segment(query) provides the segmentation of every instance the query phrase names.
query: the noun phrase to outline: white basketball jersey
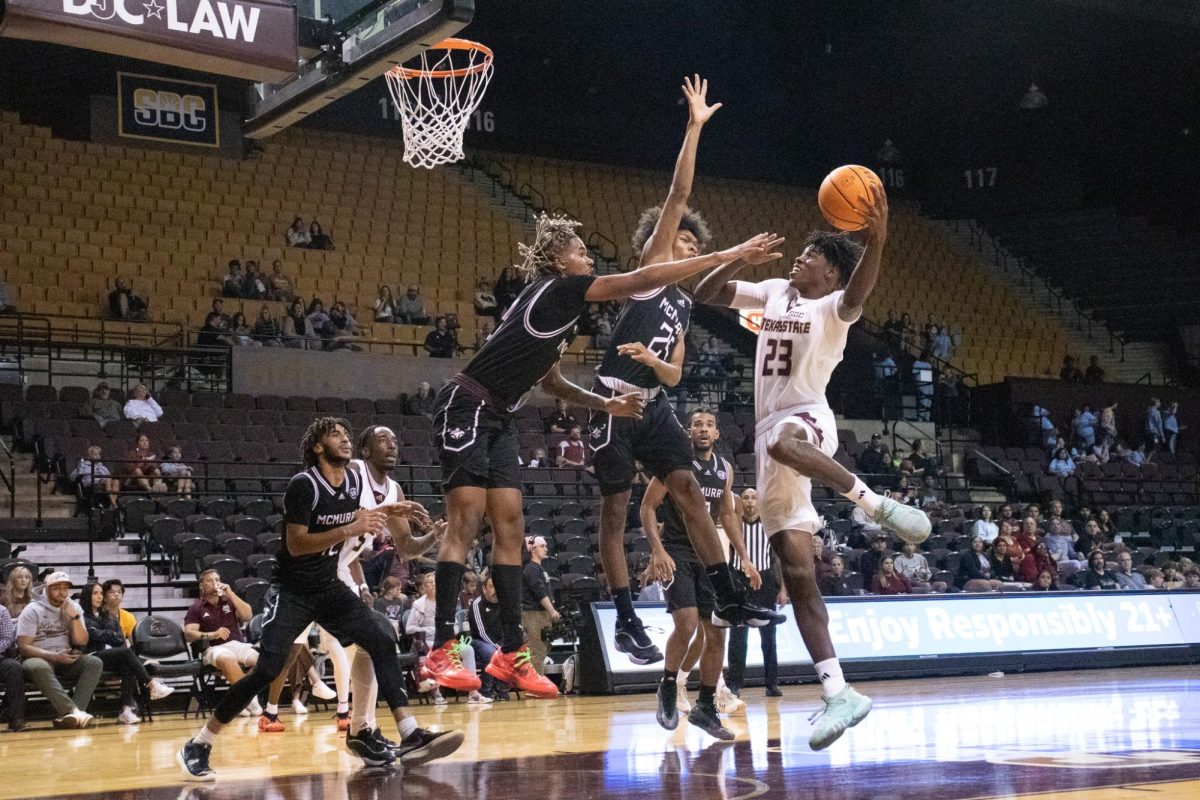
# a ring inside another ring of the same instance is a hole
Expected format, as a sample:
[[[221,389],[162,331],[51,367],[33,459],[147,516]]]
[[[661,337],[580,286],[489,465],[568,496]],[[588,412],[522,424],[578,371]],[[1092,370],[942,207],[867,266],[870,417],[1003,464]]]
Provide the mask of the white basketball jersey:
[[[836,312],[844,291],[836,291],[822,298],[806,299],[784,279],[772,279],[756,283],[737,281],[733,308],[763,308],[763,317],[757,345],[755,368],[755,391],[756,417],[761,421],[775,414],[810,405],[828,406],[825,392],[833,370],[842,359],[851,322],[842,321]]]
[[[347,467],[355,470],[361,478],[362,490],[359,495],[360,508],[371,510],[378,507],[398,502],[400,498],[400,486],[392,477],[386,477],[384,487],[376,486],[364,461],[354,458]],[[357,593],[358,589],[350,573],[349,565],[373,544],[374,536],[370,534],[364,534],[356,539],[346,542],[339,554],[338,573],[339,578]]]

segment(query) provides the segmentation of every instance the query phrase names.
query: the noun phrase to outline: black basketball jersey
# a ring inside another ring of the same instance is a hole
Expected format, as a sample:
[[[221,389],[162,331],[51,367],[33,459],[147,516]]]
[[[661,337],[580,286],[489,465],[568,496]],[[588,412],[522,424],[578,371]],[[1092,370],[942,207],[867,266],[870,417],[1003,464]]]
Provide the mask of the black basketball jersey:
[[[594,275],[563,277],[541,277],[530,283],[504,315],[496,329],[463,370],[462,374],[474,380],[510,408],[516,406],[524,395],[546,375],[558,360],[574,332],[577,322],[587,305],[585,296],[595,277]]]
[[[625,301],[613,331],[612,338],[598,371],[598,376],[613,378],[643,388],[655,388],[661,385],[652,368],[629,357],[619,355],[617,349],[620,344],[639,342],[664,361],[668,361],[677,342],[686,336],[689,326],[693,300],[685,291],[673,285],[642,295],[636,295]]]
[[[729,463],[714,453],[709,460],[705,461],[695,458],[692,463],[692,468],[706,502],[709,513],[713,520],[717,522],[724,499],[727,481],[731,471]],[[692,548],[683,519],[672,497],[668,493],[661,507],[662,524],[660,534],[664,546]]]
[[[330,485],[318,467],[312,467],[292,477],[287,487],[284,500],[285,523],[306,526],[310,534],[322,533],[351,523],[360,505],[361,480],[355,470],[346,469],[343,483],[336,487]],[[298,593],[318,592],[341,583],[337,575],[339,555],[344,543],[339,543],[319,553],[296,556],[288,552],[286,531],[277,557],[279,564],[277,574],[282,587]]]

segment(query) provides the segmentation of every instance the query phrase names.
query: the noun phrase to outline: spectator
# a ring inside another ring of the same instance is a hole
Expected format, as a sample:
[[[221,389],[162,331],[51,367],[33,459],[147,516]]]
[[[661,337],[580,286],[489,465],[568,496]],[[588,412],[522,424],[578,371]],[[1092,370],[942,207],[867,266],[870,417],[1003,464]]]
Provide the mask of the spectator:
[[[993,579],[991,572],[991,562],[985,551],[985,544],[982,539],[976,537],[971,540],[970,550],[962,555],[959,562],[959,569],[954,584],[965,592],[977,592],[998,591],[1001,585],[1001,581]]]
[[[494,331],[493,327],[491,323],[484,323],[482,327],[478,330],[477,330],[475,342],[475,351],[481,348]]]
[[[386,323],[395,323],[396,305],[390,286],[386,285],[380,285],[376,299],[374,303],[374,318],[375,322]]]
[[[326,234],[323,230],[321,225],[315,220],[309,225],[309,249],[331,251],[335,250],[335,246],[331,234]]]
[[[1090,383],[1101,383],[1105,382],[1105,370],[1099,365],[1097,356],[1092,355],[1089,360],[1089,365],[1085,372],[1085,380]]]
[[[23,565],[18,565],[10,570],[7,580],[2,588],[3,596],[0,601],[7,609],[15,622],[27,605],[33,603],[34,595],[32,590],[33,584],[33,579],[31,571]]]
[[[343,302],[338,300],[333,305],[330,311],[330,324],[336,346],[346,349],[360,350],[362,348],[349,342],[354,338],[362,335],[354,317]]]
[[[132,640],[133,634],[137,621],[133,614],[121,607],[124,593],[124,587],[122,581],[115,579],[109,579],[102,584],[105,606],[109,615],[115,617],[118,621],[124,637],[128,640]]]
[[[860,556],[858,564],[858,572],[862,575],[864,587],[872,586],[875,574],[879,571],[880,565],[884,557],[888,553],[887,546],[890,539],[881,531],[872,538],[870,548]]]
[[[1107,538],[1100,528],[1099,521],[1095,519],[1086,521],[1082,532],[1078,534],[1075,544],[1076,550],[1081,553],[1090,553],[1094,549],[1101,549]]]
[[[905,578],[913,588],[933,588],[937,591],[942,591],[946,588],[944,584],[939,587],[931,587],[930,580],[933,574],[925,555],[916,552],[916,543],[905,541],[902,546],[902,554],[894,558],[895,569]]]
[[[1146,414],[1144,439],[1146,448],[1152,452],[1162,445],[1165,440],[1165,435],[1161,410],[1161,401],[1157,398],[1151,398]]]
[[[596,349],[607,349],[611,342],[613,330],[613,322],[606,316],[601,316],[595,321],[593,344]]]
[[[554,605],[548,576],[541,563],[549,555],[546,540],[540,536],[530,536],[525,539],[530,556],[523,569],[522,624],[527,636],[531,657],[531,664],[539,676],[545,674],[545,662],[549,646],[540,634],[551,625],[559,621],[561,617]]]
[[[403,614],[410,606],[409,598],[404,594],[402,581],[397,578],[389,576],[384,578],[380,586],[380,594],[373,604],[374,610],[384,615],[397,630]]]
[[[999,528],[992,518],[992,511],[990,507],[986,506],[982,506],[977,509],[978,517],[969,527],[968,535],[982,539],[985,543],[990,545],[996,538],[999,533]]]
[[[89,400],[84,403],[81,409],[81,416],[93,418],[103,430],[111,421],[123,419],[122,406],[116,399],[112,397],[110,388],[106,382],[101,381],[93,391]]]
[[[477,663],[489,664],[502,639],[502,628],[500,620],[500,611],[493,580],[490,574],[484,577],[481,595],[473,599],[468,608],[468,620],[471,638],[471,643]],[[483,695],[498,700],[508,700],[508,685],[496,679],[485,670],[481,678],[481,690]]]
[[[148,303],[131,289],[124,278],[118,277],[115,281],[115,286],[108,296],[108,306],[110,318],[118,320],[133,321],[146,321],[148,317]]]
[[[1053,577],[1052,586],[1056,586],[1059,571],[1057,562],[1048,549],[1046,542],[1038,542],[1032,551],[1026,554],[1020,565],[1018,576],[1021,580],[1032,584],[1036,582],[1040,574],[1047,573]]]
[[[124,416],[138,424],[144,421],[157,422],[163,414],[161,406],[153,399],[144,383],[140,383],[134,388],[130,398],[126,403],[123,409]]]
[[[1140,573],[1133,570],[1133,566],[1131,553],[1125,549],[1117,554],[1118,569],[1114,574],[1121,589],[1130,590],[1143,590],[1147,588],[1145,577]]]
[[[1005,538],[999,537],[992,543],[991,551],[988,558],[990,567],[991,577],[1001,581],[1015,581],[1017,577],[1017,565],[1008,551],[1008,543]]]
[[[1076,537],[1073,532],[1056,529],[1049,529],[1045,537],[1044,545],[1050,558],[1055,561],[1062,575],[1066,577],[1083,568],[1084,564],[1076,550],[1074,541]]]
[[[700,349],[696,365],[696,373],[703,376],[716,377],[724,377],[723,358],[723,350],[720,342],[715,335],[710,335],[707,341]]]
[[[1052,591],[1057,589],[1056,580],[1052,572],[1044,570],[1037,574],[1029,589],[1032,591]]]
[[[1164,583],[1164,575],[1162,570],[1153,567],[1144,570],[1144,575],[1148,585],[1147,586],[1148,589],[1161,590],[1165,588]]]
[[[282,327],[282,340],[285,347],[297,349],[319,349],[319,339],[309,320],[302,300],[296,299],[291,305],[283,320]]]
[[[918,357],[913,362],[911,372],[916,393],[916,419],[923,421],[929,421],[931,417],[932,401],[934,390],[934,374],[932,366],[929,360],[930,355],[928,350],[922,350]]]
[[[120,481],[112,476],[110,469],[101,461],[102,453],[101,446],[92,445],[88,447],[86,457],[80,459],[74,470],[69,474],[69,479],[85,490],[85,496],[91,490],[97,490],[102,494],[96,495],[92,492],[95,499],[100,500],[107,499],[109,507],[116,508],[120,487]]]
[[[473,299],[474,310],[477,315],[496,317],[498,313],[497,301],[490,281],[485,278],[480,278],[477,284]]]
[[[894,347],[899,344],[900,334],[901,329],[899,320],[896,317],[896,311],[893,309],[888,309],[885,321],[881,327],[886,340]]]
[[[293,283],[282,271],[282,262],[275,259],[272,263],[272,274],[267,278],[268,288],[268,296],[272,301],[291,303],[295,298],[293,290]]]
[[[435,575],[432,571],[424,574],[419,581],[420,596],[413,602],[406,625],[406,632],[421,642],[423,650],[428,650],[434,639],[435,631],[436,593],[436,582]],[[465,643],[460,641],[453,652],[461,661],[464,668],[472,674],[476,671],[475,651]],[[491,702],[473,689],[468,696],[468,703],[473,704]],[[442,706],[445,702],[439,690],[435,688],[434,702]]]
[[[53,723],[56,728],[86,728],[94,718],[86,712],[103,669],[103,662],[95,656],[79,652],[88,642],[88,632],[82,620],[82,608],[69,597],[71,582],[66,573],[59,571],[48,576],[43,593],[39,595],[21,612],[16,625],[17,644],[22,657],[25,677],[34,683],[51,704],[56,715]],[[72,694],[68,695],[64,688],[63,680],[74,684]]]
[[[277,347],[282,346],[281,327],[273,316],[271,308],[268,304],[264,303],[261,307],[252,333],[256,342],[265,346]]]
[[[419,384],[417,391],[408,398],[408,414],[413,415],[419,415],[432,419],[436,395],[429,382],[424,381]]]
[[[558,468],[577,467],[585,467],[587,446],[582,437],[580,425],[576,425],[571,428],[567,439],[562,440],[558,445],[558,452],[556,461]]]
[[[948,330],[948,326],[944,325],[937,328],[931,344],[931,355],[936,359],[943,361],[948,361],[950,357],[953,345],[953,342]]]
[[[1162,566],[1163,579],[1161,588],[1168,590],[1176,590],[1184,587],[1184,577],[1180,574],[1178,565],[1171,560]]]
[[[313,332],[322,339],[332,338],[332,327],[330,315],[326,311],[322,301],[318,298],[314,297],[309,304],[306,312],[306,316]]]
[[[1173,456],[1176,452],[1177,443],[1180,430],[1181,429],[1177,419],[1178,409],[1179,405],[1177,401],[1172,401],[1167,407],[1166,413],[1163,416],[1163,428],[1165,440],[1165,447]]]
[[[197,345],[201,347],[218,347],[231,344],[229,337],[229,332],[232,326],[232,320],[223,313],[223,301],[218,298],[213,300],[211,310],[206,316],[202,327],[197,339]]]
[[[0,314],[14,314],[19,312],[12,299],[12,293],[11,288],[7,281],[0,280]]]
[[[555,403],[555,411],[548,419],[546,425],[546,429],[548,433],[560,434],[565,434],[569,432],[571,428],[575,427],[579,424],[577,420],[568,410],[565,400],[561,398],[556,398]]]
[[[1072,418],[1072,431],[1075,443],[1086,450],[1094,447],[1097,439],[1096,428],[1097,419],[1089,404],[1085,404]]]
[[[1113,522],[1107,508],[1102,508],[1096,516],[1096,528],[1104,538],[1111,542],[1115,542],[1122,538],[1117,535],[1117,527]],[[1087,529],[1087,521],[1083,523],[1085,532]]]
[[[18,732],[26,728],[25,715],[26,698],[22,664],[16,657],[16,624],[7,608],[0,604],[0,688],[4,688],[4,697],[3,712],[0,716],[0,720],[7,722],[10,731]]]
[[[1116,575],[1106,569],[1105,554],[1099,550],[1094,550],[1089,553],[1087,569],[1082,572],[1082,578],[1075,576],[1081,588],[1086,589],[1116,590],[1120,588]]]
[[[889,595],[912,594],[911,586],[906,577],[896,571],[893,556],[889,554],[884,556],[880,563],[880,569],[872,579],[871,592],[878,595]]]
[[[106,672],[115,673],[121,677],[121,712],[117,720],[123,724],[138,724],[141,720],[137,713],[138,699],[144,689],[152,700],[162,699],[175,691],[158,678],[151,678],[143,663],[128,645],[120,625],[119,619],[110,615],[105,604],[102,584],[93,582],[84,587],[76,599],[83,610],[83,616],[88,635],[85,651],[99,658]]]
[[[547,468],[551,466],[545,448],[535,448],[533,455],[530,457],[528,465],[531,468]]]
[[[247,323],[244,313],[239,311],[235,313],[231,321],[229,334],[229,338],[232,343],[237,346],[248,346],[259,347],[263,345],[253,337],[253,331]]]
[[[301,217],[296,217],[292,224],[286,232],[285,236],[288,245],[293,247],[308,248],[312,241],[310,232],[305,226]]]
[[[898,373],[897,365],[890,352],[885,352],[873,354],[872,362],[874,387],[877,394],[882,396],[887,391],[894,390],[896,377]]]
[[[931,474],[926,474],[923,479],[918,501],[918,506],[923,509],[928,510],[938,510],[943,504],[943,498],[937,486],[937,480],[935,476]]]
[[[428,332],[423,347],[431,358],[453,358],[460,349],[457,340],[447,327],[447,321],[445,317],[438,317],[435,322],[435,328]]]
[[[1200,590],[1200,569],[1194,566],[1184,569],[1183,576],[1184,583],[1182,588],[1189,590]]]
[[[157,462],[159,457],[153,450],[149,437],[144,434],[139,434],[136,439],[135,445],[126,455],[126,463],[123,467],[129,472],[125,482],[126,487],[133,489],[140,489],[146,492],[161,492],[166,490],[166,486],[159,480],[160,472]]]
[[[1055,453],[1048,465],[1047,469],[1047,473],[1051,475],[1056,475],[1062,478],[1068,477],[1074,474],[1075,470],[1075,463],[1068,452],[1065,447],[1060,447]]]
[[[449,312],[444,315],[446,320],[447,329],[455,338],[456,344],[461,330],[461,324],[455,312]],[[459,348],[460,352],[462,349],[460,346]]]
[[[222,296],[228,298],[237,298],[241,297],[245,280],[245,276],[243,272],[241,262],[235,259],[228,262],[228,271],[222,279]]]
[[[845,570],[844,560],[841,556],[836,554],[830,557],[829,564],[830,569],[828,575],[818,581],[822,596],[851,596],[857,594],[851,586]]]
[[[936,457],[928,452],[928,441],[922,437],[913,441],[911,454],[907,457],[913,466],[913,476],[922,477],[929,475],[936,477],[939,473],[939,468]]]
[[[246,272],[242,286],[241,297],[245,299],[253,299],[260,300],[269,297],[265,277],[259,270],[257,262],[249,259],[246,263]]]
[[[859,471],[868,475],[879,475],[888,474],[891,461],[891,454],[879,433],[873,433],[869,444],[857,457]]]
[[[220,671],[231,685],[244,677],[243,668],[252,668],[258,661],[258,651],[244,640],[239,624],[250,621],[252,609],[226,584],[221,581],[216,570],[202,571],[199,577],[200,596],[189,608],[184,617],[184,636],[189,643],[199,643],[205,648],[202,657],[203,663]],[[263,710],[256,697],[242,714],[259,717]]]
[[[525,285],[516,269],[512,267],[506,267],[501,273],[495,284],[494,293],[497,303],[498,312],[502,316],[515,301]]]
[[[1063,365],[1060,371],[1060,379],[1069,382],[1081,382],[1083,379],[1083,374],[1077,367],[1075,358],[1070,355],[1064,355],[1063,361]]]
[[[1106,406],[1101,410],[1100,419],[1100,436],[1097,441],[1098,445],[1104,447],[1110,447],[1116,443],[1118,436],[1116,425],[1115,411],[1118,405],[1116,401],[1110,400]]]
[[[428,324],[430,318],[424,307],[424,303],[417,286],[410,284],[404,296],[400,298],[395,307],[395,319],[397,323],[422,325]]]
[[[169,448],[167,456],[160,464],[159,471],[168,490],[179,494],[190,500],[193,489],[193,469],[182,461],[182,449],[177,445],[173,445]]]

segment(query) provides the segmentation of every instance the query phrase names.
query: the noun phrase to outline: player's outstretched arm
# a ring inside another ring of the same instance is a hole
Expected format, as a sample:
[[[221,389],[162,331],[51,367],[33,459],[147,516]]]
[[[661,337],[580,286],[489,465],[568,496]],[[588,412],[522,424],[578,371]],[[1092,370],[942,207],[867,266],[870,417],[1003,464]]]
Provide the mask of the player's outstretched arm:
[[[866,238],[865,249],[846,286],[838,308],[838,317],[845,321],[852,321],[858,318],[862,308],[877,283],[883,248],[887,237],[888,215],[888,206],[886,193],[881,185],[871,186],[872,204],[866,212]]]
[[[591,409],[605,412],[618,417],[632,417],[640,420],[645,403],[639,395],[630,394],[606,398],[589,391],[569,381],[562,375],[559,365],[555,364],[539,384],[543,390],[552,395],[564,399],[568,405],[579,405]]]
[[[777,238],[768,249],[747,253],[744,257],[722,265],[713,270],[701,280],[695,291],[695,301],[701,303],[728,307],[733,305],[736,294],[735,277],[748,266],[756,266],[781,257],[781,253],[771,251],[784,242],[783,238]]]
[[[732,248],[679,261],[650,265],[627,273],[601,276],[593,281],[584,298],[590,302],[625,299],[632,295],[651,291],[680,282],[706,269],[741,259],[751,263],[761,263],[782,257],[782,253],[774,251],[785,240],[771,233],[762,233]]]
[[[707,81],[696,75],[691,78],[685,77],[682,89],[689,106],[689,118],[683,143],[676,163],[671,186],[657,223],[640,256],[640,265],[648,265],[670,261],[674,241],[693,187],[697,149],[702,127],[723,104],[707,105]]]
[[[656,511],[667,495],[666,485],[654,477],[648,484],[639,509],[642,524],[651,548],[650,561],[646,571],[649,580],[672,581],[675,568],[674,562],[663,546]]]
[[[680,339],[675,345],[668,361],[661,359],[640,342],[634,342],[618,345],[618,354],[629,357],[636,362],[649,366],[661,384],[668,387],[674,387],[680,382],[682,375],[682,369],[685,359],[685,339]]]

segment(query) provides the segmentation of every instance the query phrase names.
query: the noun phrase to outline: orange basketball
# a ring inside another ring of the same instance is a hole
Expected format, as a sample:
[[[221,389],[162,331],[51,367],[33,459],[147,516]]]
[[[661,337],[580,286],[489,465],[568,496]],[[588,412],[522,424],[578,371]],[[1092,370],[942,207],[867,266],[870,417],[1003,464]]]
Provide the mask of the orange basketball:
[[[855,231],[865,227],[864,211],[871,206],[871,185],[881,186],[880,180],[874,172],[866,167],[855,165],[844,165],[835,169],[825,177],[818,191],[818,201],[822,214],[829,223],[840,230]]]

